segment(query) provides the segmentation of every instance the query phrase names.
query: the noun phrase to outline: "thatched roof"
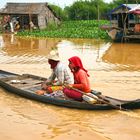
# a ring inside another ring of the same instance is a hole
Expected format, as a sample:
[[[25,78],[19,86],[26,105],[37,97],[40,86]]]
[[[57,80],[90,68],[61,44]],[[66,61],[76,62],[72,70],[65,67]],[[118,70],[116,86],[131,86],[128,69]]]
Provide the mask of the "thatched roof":
[[[55,16],[56,16],[56,15],[53,10],[52,10],[48,4],[49,3],[7,3],[6,7],[1,9],[0,10],[0,14],[27,14],[31,13],[33,14],[37,14],[41,13],[43,8],[46,7],[52,11]]]

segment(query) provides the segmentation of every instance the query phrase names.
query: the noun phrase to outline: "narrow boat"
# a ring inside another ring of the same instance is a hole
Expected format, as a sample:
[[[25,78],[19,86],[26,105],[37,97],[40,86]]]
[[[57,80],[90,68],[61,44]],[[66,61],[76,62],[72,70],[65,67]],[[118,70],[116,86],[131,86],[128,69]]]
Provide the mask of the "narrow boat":
[[[45,79],[45,78],[34,75],[28,74],[23,74],[21,75],[5,71],[1,70],[0,71],[0,86],[6,90],[11,92],[6,92],[9,93],[14,93],[23,97],[34,100],[42,102],[48,104],[52,104],[54,105],[66,107],[79,109],[96,110],[108,110],[121,108],[126,109],[139,109],[140,107],[140,99],[129,101],[117,99],[110,97],[102,95],[100,92],[96,91],[93,90],[91,93],[96,96],[102,99],[101,102],[93,103],[92,104],[85,101],[79,102],[81,101],[77,101],[64,97],[66,96],[50,96],[50,94],[48,94],[40,95],[36,94],[36,91],[41,89],[41,84]]]

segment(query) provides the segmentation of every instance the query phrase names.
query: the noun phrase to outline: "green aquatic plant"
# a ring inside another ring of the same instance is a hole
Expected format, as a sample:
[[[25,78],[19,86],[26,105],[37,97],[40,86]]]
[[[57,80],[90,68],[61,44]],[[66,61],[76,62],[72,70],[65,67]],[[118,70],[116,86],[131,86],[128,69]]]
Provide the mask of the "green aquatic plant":
[[[99,28],[102,25],[107,24],[110,22],[103,20],[98,21],[96,20],[81,20],[77,21],[65,21],[63,22],[57,27],[53,25],[51,26],[50,24],[46,29],[40,30],[26,31],[18,32],[18,34],[16,35],[23,36],[42,37],[59,38],[86,38],[103,39],[107,39],[108,37],[107,33]]]

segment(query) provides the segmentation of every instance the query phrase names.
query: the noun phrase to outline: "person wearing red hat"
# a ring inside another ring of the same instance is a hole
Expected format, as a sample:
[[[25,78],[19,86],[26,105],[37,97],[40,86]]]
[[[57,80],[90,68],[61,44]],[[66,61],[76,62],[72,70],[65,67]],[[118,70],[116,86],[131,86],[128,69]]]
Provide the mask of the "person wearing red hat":
[[[70,67],[72,74],[73,72],[74,80],[74,84],[69,85],[70,87],[75,88],[82,91],[86,93],[89,93],[91,91],[90,84],[88,77],[89,77],[88,71],[84,68],[81,60],[78,56],[74,56],[68,59],[69,63],[69,69]],[[63,90],[65,94],[69,97],[74,99],[77,100],[81,101],[82,99],[82,94],[79,92],[75,91],[72,89],[65,88],[64,90]]]

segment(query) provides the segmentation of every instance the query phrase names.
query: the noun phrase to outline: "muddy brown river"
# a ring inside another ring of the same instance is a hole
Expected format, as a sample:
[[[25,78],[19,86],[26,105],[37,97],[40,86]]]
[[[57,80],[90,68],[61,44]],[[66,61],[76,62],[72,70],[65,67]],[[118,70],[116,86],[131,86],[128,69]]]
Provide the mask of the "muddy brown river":
[[[128,100],[140,98],[140,44],[124,43],[117,43],[105,42],[100,40],[86,39],[56,39],[42,38],[38,39],[32,38],[20,38],[13,35],[5,35],[0,35],[0,69],[20,74],[28,73],[46,77],[50,75],[51,71],[47,62],[47,58],[50,54],[52,50],[56,51],[63,62],[67,64],[67,59],[72,56],[76,55],[81,58],[90,75],[90,82],[93,89],[100,91],[105,95],[107,95],[121,99],[128,99]],[[0,88],[0,140],[63,140],[61,139],[70,140],[86,140],[84,139],[93,140],[140,140],[140,109],[128,111],[110,110],[112,111],[94,111],[71,109],[41,103],[20,97],[4,90],[5,89]]]

